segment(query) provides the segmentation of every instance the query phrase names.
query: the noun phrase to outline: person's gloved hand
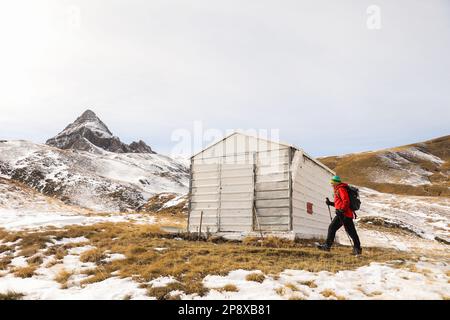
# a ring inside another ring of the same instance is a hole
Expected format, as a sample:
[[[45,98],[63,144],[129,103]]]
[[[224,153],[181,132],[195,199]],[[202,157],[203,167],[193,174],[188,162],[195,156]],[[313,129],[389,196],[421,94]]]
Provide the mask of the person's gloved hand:
[[[334,202],[331,202],[327,196],[326,201],[327,206],[334,206]]]

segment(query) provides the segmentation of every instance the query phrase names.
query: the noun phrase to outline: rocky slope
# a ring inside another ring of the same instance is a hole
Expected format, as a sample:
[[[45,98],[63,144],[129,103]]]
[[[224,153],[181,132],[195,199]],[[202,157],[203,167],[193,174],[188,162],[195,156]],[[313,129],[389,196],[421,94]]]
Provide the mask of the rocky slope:
[[[436,197],[414,196],[397,195],[378,192],[367,188],[361,188],[360,192],[362,202],[361,209],[358,213],[359,219],[356,220],[359,225],[366,226],[370,225],[374,227],[372,229],[378,230],[382,227],[392,230],[403,231],[426,240],[434,240],[446,244],[450,244],[450,199],[446,197]],[[415,245],[412,243],[405,243],[401,245],[406,247]],[[378,242],[386,239],[383,235],[383,239],[377,239]]]
[[[431,196],[450,196],[450,135],[427,141],[383,150],[320,158],[319,160],[339,174],[345,180],[353,184],[370,188],[383,192],[408,195]]]
[[[22,183],[13,180],[0,177],[0,234],[2,230],[39,230],[50,227],[62,228],[71,225],[89,225],[104,222],[116,222],[139,223],[152,224],[155,220],[155,216],[139,213],[110,213],[96,212],[91,210],[65,204],[63,201],[44,195]],[[0,260],[3,253],[0,252]]]
[[[188,169],[182,164],[166,156],[155,154],[141,153],[118,154],[99,149],[96,153],[74,150],[63,150],[49,146],[25,141],[5,141],[0,143],[0,174],[7,178],[24,183],[42,193],[56,197],[69,204],[73,204],[99,211],[115,211],[134,210],[145,204],[147,199],[156,194],[164,192],[179,194],[187,192],[188,180]]]
[[[113,135],[106,125],[100,120],[94,112],[90,110],[86,110],[82,115],[77,118],[74,122],[70,124],[60,133],[46,142],[47,145],[54,146],[61,149],[71,149],[98,153],[100,149],[116,153],[156,153],[146,143],[141,140],[137,142],[133,142],[129,145],[121,142],[119,138]]]
[[[148,201],[159,194],[169,194],[167,201],[182,194],[186,194],[188,185],[188,167],[182,162],[156,153],[142,141],[134,142],[129,145],[122,143],[118,137],[113,136],[107,126],[92,111],[88,110],[55,137],[48,140],[46,145],[20,140],[10,141],[0,140],[0,174],[3,178],[22,183],[45,195],[55,197],[71,205],[75,205],[98,211],[128,211],[143,210]]]

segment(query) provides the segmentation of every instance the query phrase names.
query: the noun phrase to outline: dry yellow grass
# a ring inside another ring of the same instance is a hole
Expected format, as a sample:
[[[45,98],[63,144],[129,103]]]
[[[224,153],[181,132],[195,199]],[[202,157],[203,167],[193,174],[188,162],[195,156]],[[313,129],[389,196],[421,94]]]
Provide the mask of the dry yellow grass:
[[[72,273],[64,269],[63,269],[56,275],[57,276],[53,279],[57,282],[61,284],[61,288],[63,289],[67,289],[68,287],[68,281],[72,274]]]
[[[8,251],[12,249],[8,246],[4,245],[0,245],[0,254]]]
[[[54,255],[55,259],[60,260],[62,260],[68,253],[68,252],[65,248],[61,247],[57,247],[56,249],[55,247],[55,251]]]
[[[337,299],[338,300],[345,300],[345,297],[337,295],[333,290],[329,289],[326,289],[322,291],[321,290],[320,294],[327,298],[333,297]]]
[[[160,287],[152,287],[148,288],[148,295],[154,297],[159,300],[166,300],[171,299],[173,298],[171,294],[172,291],[180,290],[181,291],[185,291],[186,288],[180,283],[176,282],[172,282],[174,283],[169,283],[168,285]]]
[[[433,272],[429,269],[425,268],[421,268],[420,270],[419,268],[419,272],[425,275],[433,274],[431,273]]]
[[[382,292],[380,291],[375,291],[368,293],[367,293],[363,291],[362,291],[364,294],[370,297],[379,296],[377,295],[382,295]]]
[[[312,280],[308,281],[300,281],[299,284],[306,286],[308,286],[310,288],[317,288],[317,284]]]
[[[279,288],[275,289],[275,291],[278,295],[282,296],[286,294],[286,288],[284,287],[277,287]]]
[[[0,300],[21,300],[24,296],[24,294],[13,291],[8,291],[5,293],[0,293]]]
[[[33,256],[32,256],[26,260],[30,264],[38,265],[42,264],[43,260],[43,259],[42,255],[38,254],[37,254]]]
[[[55,265],[58,264],[58,260],[54,259],[51,259],[51,260],[47,262],[44,266],[46,268],[50,268]]]
[[[368,187],[383,192],[401,194],[427,196],[450,196],[450,182],[444,173],[450,169],[450,155],[448,151],[450,148],[450,135],[442,137],[421,143],[383,150],[353,154],[341,157],[334,156],[319,158],[320,161],[335,171],[346,181],[356,185]],[[410,163],[404,165],[406,169],[417,166],[431,173],[429,177],[431,184],[427,185],[414,186],[398,183],[377,183],[372,181],[372,177],[379,172],[390,173],[395,177],[395,171],[387,165],[380,156],[385,155],[389,152],[401,152],[407,150],[412,147],[414,147],[437,156],[446,161],[442,165],[422,159],[419,157],[410,157]]]
[[[306,300],[306,298],[302,296],[296,295],[289,297],[289,300]]]
[[[418,273],[419,271],[415,264],[411,264],[408,266],[408,270],[411,272]]]
[[[89,275],[89,277],[81,281],[81,285],[92,284],[90,283],[100,282],[110,277],[110,272],[108,272],[102,267],[98,267],[95,269],[90,269],[83,273]]]
[[[293,291],[299,291],[298,287],[294,284],[293,283],[289,283],[285,285],[285,286]]]
[[[86,275],[91,276],[97,274],[98,272],[97,268],[92,268],[94,269],[88,269],[83,271],[82,273]]]
[[[262,283],[265,279],[265,275],[261,273],[251,273],[246,276],[246,280],[248,281],[252,281]]]
[[[92,249],[85,252],[80,255],[80,261],[85,262],[89,262],[100,263],[100,261],[106,257],[106,256],[101,249]]]
[[[12,257],[13,256],[6,256],[1,259],[0,260],[0,270],[5,270],[7,269],[9,264],[11,263]]]
[[[226,285],[220,290],[230,292],[235,292],[239,291],[236,285],[232,284],[228,284]]]
[[[30,265],[32,266],[29,266],[18,268],[14,270],[14,275],[18,277],[25,278],[29,278],[33,276],[36,269],[36,266]]]
[[[332,272],[356,268],[373,262],[412,259],[407,253],[393,250],[373,248],[365,248],[365,254],[360,257],[353,257],[349,248],[338,246],[331,252],[320,251],[306,242],[292,241],[277,238],[255,239],[247,239],[243,242],[232,242],[216,238],[206,241],[191,241],[192,237],[186,234],[173,235],[161,231],[158,225],[140,225],[125,223],[101,223],[96,225],[67,227],[63,230],[48,230],[37,233],[18,232],[4,234],[4,237],[15,238],[22,238],[25,243],[45,243],[50,236],[70,238],[84,236],[89,240],[89,244],[97,248],[81,255],[81,260],[97,263],[97,269],[87,271],[91,276],[83,281],[83,284],[101,281],[111,276],[111,272],[118,272],[120,277],[131,277],[136,281],[144,283],[160,276],[171,276],[180,282],[164,288],[149,288],[149,294],[162,299],[174,298],[168,292],[179,289],[187,294],[196,293],[203,296],[209,290],[201,284],[206,275],[227,275],[230,271],[239,269],[250,270],[261,270],[257,280],[263,281],[264,274],[274,276],[287,269],[305,270],[315,272],[324,270]],[[54,255],[54,259],[62,259],[67,253],[68,246],[54,245],[44,251],[44,255]],[[106,263],[101,261],[106,251],[124,254],[126,259]],[[163,251],[154,251],[158,247],[168,248]],[[314,286],[313,282],[303,285]],[[179,236],[184,240],[174,240]]]
[[[10,233],[5,230],[6,229],[0,228],[0,239],[3,239],[10,235]]]
[[[30,257],[38,253],[38,251],[47,247],[47,243],[51,240],[49,236],[39,232],[33,233],[23,231],[16,234],[12,238],[21,239],[20,245],[20,249],[19,256]]]
[[[334,291],[333,291],[330,289],[326,289],[320,292],[320,295],[321,293],[324,297],[328,297],[333,296],[335,295]]]
[[[167,208],[164,208],[164,204],[168,201],[174,199],[176,195],[168,194],[157,194],[149,199],[145,205],[141,207],[140,211],[150,213],[156,213],[159,215],[164,214],[162,215],[178,216],[183,217],[183,215],[187,213],[186,199],[181,201],[180,203],[175,206]]]
[[[20,256],[29,257],[33,256],[34,255],[38,252],[40,248],[39,245],[33,245],[35,244],[24,247],[23,248],[19,253]]]

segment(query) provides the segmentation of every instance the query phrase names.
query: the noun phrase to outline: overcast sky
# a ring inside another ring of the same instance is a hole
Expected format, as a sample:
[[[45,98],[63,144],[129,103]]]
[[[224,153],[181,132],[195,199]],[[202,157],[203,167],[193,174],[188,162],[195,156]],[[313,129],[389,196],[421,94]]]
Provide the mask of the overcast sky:
[[[27,139],[40,143],[59,132],[87,108],[96,112],[114,134],[126,142],[141,138],[159,152],[169,153],[174,144],[170,137],[176,129],[193,130],[193,121],[200,120],[205,129],[279,129],[281,140],[300,146],[314,156],[346,153],[400,145],[428,139],[450,133],[450,0],[324,1],[274,0],[138,0],[30,1],[15,0],[0,2],[0,139]],[[380,10],[381,29],[373,29],[374,13],[366,8],[376,4]]]

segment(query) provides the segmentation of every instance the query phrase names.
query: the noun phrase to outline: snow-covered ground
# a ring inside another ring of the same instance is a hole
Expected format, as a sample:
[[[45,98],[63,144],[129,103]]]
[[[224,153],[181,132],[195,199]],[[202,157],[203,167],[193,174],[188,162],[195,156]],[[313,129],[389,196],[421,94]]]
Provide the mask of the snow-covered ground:
[[[0,209],[0,226],[5,229],[10,230],[37,229],[44,227],[52,227],[61,228],[68,225],[90,225],[102,222],[111,222],[115,223],[122,222],[128,222],[150,224],[155,222],[155,217],[150,215],[138,214],[110,213],[106,215],[82,214],[78,212],[64,211],[60,212],[56,211],[52,212],[40,211],[33,210],[27,211],[21,211]]]
[[[361,188],[361,193],[362,207],[360,212],[358,213],[359,217],[377,217],[382,218],[386,221],[409,229],[422,238],[426,239],[433,240],[437,237],[445,240],[450,241],[450,199],[443,197],[426,197],[397,195],[382,193],[366,188]]]
[[[450,199],[442,197],[431,197],[409,196],[381,193],[371,189],[365,188],[360,188],[360,194],[362,203],[356,223],[361,242],[364,246],[385,247],[392,248],[404,251],[413,251],[418,252],[429,251],[448,252],[448,245],[441,242],[443,241],[450,241]],[[372,228],[366,228],[363,224],[371,224],[371,219],[379,219],[391,225],[397,226],[397,230],[403,228],[411,232],[384,232],[390,229],[384,229],[383,232],[376,226]],[[343,229],[338,231],[339,242],[346,245],[350,244]],[[366,220],[365,223],[360,222]]]
[[[249,274],[262,272],[255,270],[233,270],[227,276],[209,275],[203,279],[204,286],[211,290],[203,298],[195,294],[186,294],[178,290],[172,292],[173,295],[179,295],[183,299],[235,299],[240,300],[263,299],[445,299],[450,298],[450,287],[449,278],[450,270],[449,259],[438,260],[423,257],[417,262],[408,262],[394,261],[387,263],[372,263],[354,270],[345,270],[334,273],[325,271],[313,272],[302,270],[285,270],[277,275],[265,275],[262,282],[250,281],[246,279]],[[23,294],[25,299],[153,299],[139,283],[130,278],[121,278],[115,275],[102,281],[84,284],[81,282],[92,277],[84,272],[97,268],[96,263],[80,261],[80,255],[94,248],[85,237],[54,239],[46,246],[71,244],[68,254],[58,263],[52,263],[55,259],[53,255],[47,256],[32,277],[24,278],[13,275],[14,268],[28,267],[28,261],[20,255],[20,240],[16,243],[11,263],[6,271],[0,271],[0,293],[14,292]],[[160,276],[146,283],[153,287],[163,287],[177,281],[173,277]],[[101,263],[108,263],[127,258],[121,254],[108,252]],[[58,275],[63,271],[69,274],[66,287],[56,280]],[[234,291],[225,291],[224,286],[233,287]]]
[[[155,220],[154,216],[145,214],[107,213],[95,212],[77,207],[73,206],[68,206],[59,200],[45,196],[25,186],[13,182],[7,179],[0,178],[0,227],[9,230],[36,229],[49,226],[62,228],[67,225],[84,225],[93,224],[101,222],[131,222],[152,224]]]
[[[410,230],[406,233],[386,232],[376,226],[368,228],[361,224],[358,228],[363,246],[379,246],[420,253],[423,258],[418,262],[409,262],[409,267],[399,267],[392,263],[375,263],[352,270],[346,270],[335,273],[325,272],[310,272],[303,270],[286,270],[278,275],[266,275],[262,283],[246,280],[247,275],[258,271],[235,270],[225,276],[207,275],[202,282],[210,290],[206,296],[187,295],[179,291],[172,292],[184,299],[393,299],[441,299],[450,297],[450,257],[447,245],[434,238],[449,239],[450,200],[443,198],[415,197],[384,194],[362,187],[361,192],[363,205],[359,215],[362,219],[377,218]],[[82,284],[89,276],[83,272],[98,266],[93,263],[79,261],[82,253],[94,248],[85,237],[52,239],[48,245],[71,245],[67,255],[57,264],[51,264],[53,256],[48,256],[31,277],[23,278],[14,275],[14,269],[28,266],[27,258],[20,255],[20,241],[0,244],[14,247],[13,258],[6,269],[0,272],[0,293],[11,291],[24,294],[24,299],[153,299],[139,283],[130,278],[121,279],[117,274],[105,280],[89,284]],[[107,221],[113,222],[154,223],[156,218],[147,214],[99,213],[65,204],[61,201],[43,195],[27,187],[0,177],[0,227],[10,230],[37,230],[47,226],[59,228],[73,224],[91,224]],[[127,258],[122,254],[107,251],[102,263],[110,263]],[[160,277],[149,281],[148,286],[165,286],[176,280],[169,277]],[[55,279],[63,269],[71,274],[64,289]],[[236,292],[222,290],[225,285],[235,285]],[[171,200],[170,205],[178,204],[183,197],[177,197]],[[346,238],[341,229],[340,240],[345,244]],[[157,247],[154,251],[163,251],[167,248]],[[12,253],[2,252],[0,258]]]
[[[391,183],[409,185],[414,186],[427,185],[431,184],[429,177],[434,173],[427,170],[423,169],[417,161],[424,161],[429,162],[438,167],[442,165],[445,161],[434,155],[425,152],[415,147],[411,147],[398,150],[388,150],[381,152],[378,156],[383,162],[386,165],[387,169],[377,170],[376,174],[371,174],[373,182],[384,183]]]
[[[81,262],[79,257],[82,253],[95,248],[89,245],[84,246],[76,247],[70,249],[69,254],[65,256],[62,262],[54,265],[48,266],[49,262],[53,261],[53,256],[47,257],[40,267],[36,270],[34,276],[27,278],[22,278],[15,276],[11,273],[0,273],[0,293],[14,292],[24,294],[24,299],[43,299],[50,300],[54,299],[63,300],[67,299],[74,300],[94,300],[129,299],[152,299],[146,295],[146,290],[139,287],[138,283],[129,278],[112,277],[99,282],[92,283],[81,285],[81,281],[90,277],[82,272],[96,268],[95,264],[91,262]],[[67,288],[63,288],[55,279],[61,271],[66,271],[71,274],[68,280],[68,284]],[[122,255],[115,254],[111,254],[105,260],[106,263],[123,258]],[[65,239],[66,243],[84,242],[83,239]],[[20,268],[27,265],[27,261],[21,261]]]
[[[211,290],[203,297],[193,294],[188,295],[178,290],[171,293],[184,299],[235,299],[240,300],[263,299],[445,299],[450,297],[450,285],[449,281],[450,265],[446,262],[423,258],[418,262],[401,267],[396,266],[397,260],[390,263],[372,263],[354,270],[347,270],[334,273],[325,271],[313,272],[302,270],[285,270],[276,276],[266,275],[262,282],[249,281],[245,278],[252,273],[262,273],[257,270],[235,270],[225,276],[209,275],[203,279],[203,284]],[[84,239],[73,238],[61,240],[66,243],[79,243],[80,246],[69,249],[69,254],[65,256],[61,263],[51,265],[52,256],[47,257],[31,278],[19,278],[10,273],[0,273],[0,293],[13,292],[25,294],[23,299],[155,299],[148,296],[146,290],[140,287],[139,283],[129,278],[112,277],[102,281],[82,285],[81,281],[90,278],[83,271],[95,268],[96,264],[89,262],[81,262],[79,257],[83,253],[95,247],[84,244]],[[161,276],[147,283],[153,287],[163,287],[177,280],[171,277]],[[67,288],[63,288],[55,279],[62,269],[70,273]],[[11,266],[22,267],[27,265],[26,259],[17,256]],[[112,262],[111,257],[117,255],[116,260],[124,257],[111,253],[104,263]],[[226,285],[235,285],[235,291],[222,290]]]
[[[186,194],[188,187],[188,169],[183,163],[163,155],[147,153],[116,153],[100,150],[95,153],[73,150],[63,150],[50,146],[22,140],[0,141],[0,173],[4,177],[21,181],[41,192],[53,195],[68,202],[94,210],[111,211],[133,210],[142,205],[152,196],[158,193]]]
[[[426,260],[413,264],[418,271],[414,272],[384,264],[372,263],[368,266],[361,267],[355,270],[341,271],[334,273],[324,271],[320,272],[310,272],[302,270],[285,270],[276,277],[268,276],[262,283],[246,280],[246,275],[259,271],[234,270],[226,276],[208,276],[204,279],[204,283],[208,288],[220,289],[229,284],[235,285],[239,291],[229,292],[221,290],[211,290],[204,299],[237,299],[241,300],[254,299],[439,299],[448,298],[450,294],[450,285],[446,274],[450,269],[448,263],[438,262],[431,262]],[[196,299],[196,296],[182,296],[188,298]]]

